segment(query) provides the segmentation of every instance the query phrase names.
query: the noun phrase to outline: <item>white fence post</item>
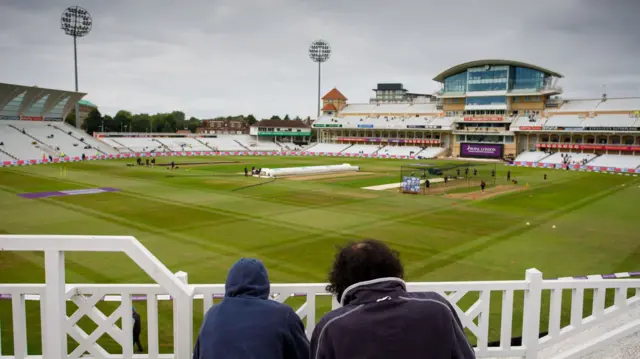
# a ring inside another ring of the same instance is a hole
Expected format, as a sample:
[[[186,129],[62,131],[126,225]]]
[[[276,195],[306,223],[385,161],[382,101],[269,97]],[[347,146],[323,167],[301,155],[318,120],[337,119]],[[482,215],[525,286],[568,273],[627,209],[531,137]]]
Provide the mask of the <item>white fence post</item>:
[[[524,303],[523,324],[522,343],[525,348],[525,359],[538,359],[540,321],[541,305],[542,283],[542,273],[538,270],[533,268],[526,271],[525,279],[528,284],[528,288],[525,292]]]
[[[66,315],[66,284],[65,273],[64,252],[56,250],[45,250],[45,300],[39,304],[45,306],[42,322],[43,350],[43,357],[48,358],[66,358],[68,354],[67,348]]]
[[[175,358],[191,358],[193,346],[192,344],[193,338],[193,298],[183,293],[180,293],[179,297],[173,298],[174,342],[174,352]],[[188,275],[186,272],[180,271],[174,274],[183,284],[188,285]]]

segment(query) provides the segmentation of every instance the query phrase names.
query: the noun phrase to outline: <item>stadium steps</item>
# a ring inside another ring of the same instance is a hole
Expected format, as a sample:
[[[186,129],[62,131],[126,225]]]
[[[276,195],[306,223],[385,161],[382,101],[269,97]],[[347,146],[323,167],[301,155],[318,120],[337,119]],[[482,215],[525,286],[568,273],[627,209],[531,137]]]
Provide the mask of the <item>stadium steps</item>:
[[[338,153],[343,153],[350,148],[354,146],[355,145],[351,145],[347,147]]]
[[[82,138],[77,137],[72,135],[71,132],[72,131],[67,132],[64,130],[54,125],[51,126],[61,132],[62,132],[66,135],[71,137],[74,139],[91,146],[91,147],[102,154],[105,154],[106,156],[106,153],[96,146],[93,145],[88,143]]]
[[[120,148],[124,148],[133,153],[135,152],[137,151],[135,151],[129,147],[124,145],[124,144],[116,140],[114,139],[116,138],[110,138],[110,140],[116,143],[122,147]],[[118,152],[120,152],[119,150]]]
[[[1,148],[0,147],[0,152],[15,160],[18,160],[18,158],[10,153],[6,151]]]
[[[152,138],[152,141],[159,143],[163,148],[165,151],[172,152],[171,148],[169,148],[166,144],[155,138]]]
[[[239,141],[234,139],[233,141],[235,142],[243,148],[247,150],[247,151],[251,151],[252,150]]]
[[[60,153],[60,151],[56,150],[56,148],[48,144],[43,142],[35,137],[31,135],[27,132],[22,130],[11,124],[9,126],[17,131],[21,134],[25,135],[38,143],[42,150],[48,154],[58,156]]]
[[[196,141],[200,143],[204,146],[212,150],[213,151],[215,151],[215,149],[210,146],[202,141],[196,137],[193,137]]]

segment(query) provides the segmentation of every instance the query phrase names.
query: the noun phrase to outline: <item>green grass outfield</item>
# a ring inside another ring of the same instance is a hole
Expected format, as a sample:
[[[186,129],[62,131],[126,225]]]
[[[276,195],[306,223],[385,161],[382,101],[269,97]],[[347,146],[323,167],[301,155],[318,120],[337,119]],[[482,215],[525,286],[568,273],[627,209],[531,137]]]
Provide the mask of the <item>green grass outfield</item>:
[[[337,246],[348,240],[375,238],[385,241],[400,252],[408,281],[442,281],[523,279],[526,268],[537,267],[547,278],[638,270],[640,261],[637,206],[640,201],[640,184],[638,177],[555,170],[497,166],[497,184],[506,184],[505,173],[509,168],[523,190],[480,201],[461,201],[442,196],[403,195],[394,191],[365,191],[359,187],[400,182],[399,165],[416,161],[373,159],[306,157],[178,157],[175,162],[237,161],[237,163],[184,167],[172,172],[163,168],[126,167],[134,160],[119,160],[4,168],[0,169],[0,234],[23,234],[133,235],[173,272],[180,270],[188,272],[190,283],[222,283],[230,266],[241,256],[256,257],[264,261],[273,282],[324,282]],[[98,283],[149,283],[149,278],[123,255],[99,253],[67,253],[67,282]],[[306,181],[256,179],[240,175],[245,165],[265,168],[333,164],[358,164],[368,175]],[[0,252],[0,283],[43,282],[43,253]],[[89,188],[116,187],[122,192],[23,200],[18,193]],[[29,353],[40,353],[40,335],[38,303],[28,302]],[[12,351],[11,301],[1,301],[0,306],[0,324],[2,328],[2,350],[5,355]],[[162,303],[160,321],[162,352],[171,351],[171,317],[169,303]],[[491,339],[499,337],[499,300],[492,302]],[[319,300],[318,317],[330,307],[328,301]],[[197,302],[195,328],[200,325],[201,307]],[[513,335],[520,335],[521,325],[516,318]],[[82,323],[89,332],[95,327],[86,319]],[[136,304],[144,319],[146,311],[142,303]],[[114,304],[104,303],[99,306],[107,312]],[[422,161],[443,167],[444,161]],[[113,344],[102,338],[101,342],[110,348]],[[66,176],[60,176],[63,165],[67,168]],[[159,158],[158,163],[170,162],[169,158]],[[543,173],[548,173],[549,179],[543,182]]]

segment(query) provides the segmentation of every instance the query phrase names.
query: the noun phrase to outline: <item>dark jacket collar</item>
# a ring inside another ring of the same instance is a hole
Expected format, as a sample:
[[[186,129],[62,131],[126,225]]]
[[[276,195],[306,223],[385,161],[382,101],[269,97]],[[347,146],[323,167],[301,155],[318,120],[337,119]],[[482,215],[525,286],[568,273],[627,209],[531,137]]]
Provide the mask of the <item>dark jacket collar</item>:
[[[402,279],[393,277],[385,277],[387,278],[382,278],[356,283],[346,288],[342,294],[340,302],[341,305],[356,304],[363,304],[377,301],[388,296],[398,296],[406,293],[406,284]]]

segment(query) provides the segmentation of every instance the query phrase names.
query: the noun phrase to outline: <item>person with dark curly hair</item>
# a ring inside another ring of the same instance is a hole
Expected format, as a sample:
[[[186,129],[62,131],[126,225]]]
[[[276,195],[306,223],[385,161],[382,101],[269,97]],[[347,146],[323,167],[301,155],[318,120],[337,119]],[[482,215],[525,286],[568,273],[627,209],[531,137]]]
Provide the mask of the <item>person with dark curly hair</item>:
[[[383,243],[375,240],[366,240],[359,242],[352,242],[339,249],[330,272],[327,291],[335,295],[342,307],[332,311],[323,317],[313,331],[311,342],[311,359],[385,358],[474,359],[475,354],[464,333],[462,324],[453,306],[443,297],[435,292],[417,293],[408,293],[403,279],[404,271],[398,252],[393,250]]]

